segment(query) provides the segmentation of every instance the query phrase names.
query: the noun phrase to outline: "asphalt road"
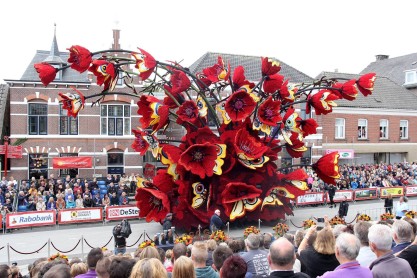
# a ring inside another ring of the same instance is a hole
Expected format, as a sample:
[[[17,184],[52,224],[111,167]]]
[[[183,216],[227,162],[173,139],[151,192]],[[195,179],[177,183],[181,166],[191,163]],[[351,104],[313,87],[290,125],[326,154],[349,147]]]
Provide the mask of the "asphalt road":
[[[56,253],[58,249],[65,252],[74,249],[68,253],[70,258],[75,257],[84,258],[91,248],[87,245],[94,246],[103,246],[108,242],[107,248],[113,250],[113,240],[109,241],[112,235],[112,230],[116,222],[109,222],[107,223],[84,224],[76,225],[64,225],[52,227],[42,227],[30,229],[23,229],[0,235],[0,248],[4,246],[0,251],[0,264],[11,262],[18,262],[19,265],[24,267],[37,258],[46,257]],[[329,208],[323,204],[316,207],[299,207],[294,209],[294,216],[288,217],[287,222],[291,231],[297,230],[296,226],[301,226],[302,221],[312,217],[322,217],[325,215],[332,217],[336,215],[338,210],[337,208]],[[346,221],[350,222],[354,220],[357,213],[365,213],[371,216],[372,220],[376,220],[383,211],[384,200],[373,200],[353,202],[350,203],[349,211]],[[161,232],[161,225],[158,223],[147,223],[143,220],[130,220],[133,233],[127,240],[127,245],[133,245],[144,232],[151,237],[157,233]],[[243,237],[243,227],[231,227],[229,234],[232,237]],[[417,197],[411,197],[409,200],[410,209],[417,211]],[[273,233],[272,226],[260,223],[261,231]],[[52,244],[46,246],[36,253],[28,255],[19,253],[30,253],[41,248],[49,239]],[[141,240],[132,247],[127,251],[134,251],[143,239],[143,234]],[[394,204],[395,205],[399,199],[395,199]],[[14,248],[18,253],[11,249]],[[74,247],[80,242],[76,248]],[[12,247],[8,249],[8,245]]]

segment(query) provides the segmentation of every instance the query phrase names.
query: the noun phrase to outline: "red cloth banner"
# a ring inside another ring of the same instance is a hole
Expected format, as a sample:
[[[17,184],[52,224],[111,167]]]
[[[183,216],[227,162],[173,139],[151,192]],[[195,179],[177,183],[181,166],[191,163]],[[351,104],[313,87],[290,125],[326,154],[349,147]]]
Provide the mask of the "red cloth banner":
[[[6,214],[6,228],[9,229],[40,226],[55,225],[56,223],[56,214],[54,210],[48,211],[26,212],[10,213]]]
[[[55,169],[60,169],[81,168],[92,168],[93,163],[92,162],[92,157],[84,156],[86,157],[60,157],[52,158],[52,162],[54,170]]]
[[[106,211],[106,220],[110,221],[113,220],[117,220],[130,219],[134,218],[139,219],[139,209],[135,206],[107,206]]]
[[[88,222],[93,222],[102,221],[103,219],[102,210],[104,210],[100,207],[101,208],[88,208],[70,209],[60,210],[58,214],[58,223],[61,224],[79,223]]]

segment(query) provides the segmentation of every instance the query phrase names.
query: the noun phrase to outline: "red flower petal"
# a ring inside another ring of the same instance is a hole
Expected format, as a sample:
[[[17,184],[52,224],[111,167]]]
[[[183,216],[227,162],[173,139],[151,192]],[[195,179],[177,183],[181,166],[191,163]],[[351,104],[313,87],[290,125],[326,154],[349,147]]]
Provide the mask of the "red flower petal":
[[[136,65],[135,66],[139,71],[141,80],[146,80],[151,75],[153,71],[156,66],[156,61],[153,56],[144,50],[140,48],[139,47],[140,53],[132,53],[136,61]]]
[[[263,88],[264,92],[268,94],[272,94],[279,90],[283,84],[284,78],[284,76],[277,74],[273,74],[275,75],[269,75],[265,80],[263,84]]]
[[[186,90],[190,87],[191,83],[188,77],[184,72],[177,70],[173,70],[171,75],[171,79],[170,79],[172,86],[172,90],[170,91],[174,94],[177,94]]]
[[[91,65],[89,69],[97,78],[97,85],[102,86],[104,83],[104,87],[102,91],[113,90],[117,80],[117,76],[115,68],[113,64],[105,60],[93,60]]]
[[[273,75],[279,72],[281,68],[279,62],[268,58],[269,57],[265,57],[263,58],[262,59],[262,75],[269,75],[267,76]]]
[[[59,93],[59,95],[62,99],[61,98],[61,102],[63,105],[62,109],[67,110],[67,115],[76,118],[80,110],[84,108],[85,99],[82,93],[74,88],[71,88],[76,92],[70,93]]]
[[[149,143],[143,137],[147,135],[146,132],[139,130],[132,130],[135,136],[135,139],[133,143],[132,144],[132,148],[136,151],[142,156],[145,155],[145,154],[149,147]]]
[[[34,64],[34,67],[39,74],[39,77],[42,83],[46,86],[55,79],[56,75],[57,69],[55,68],[51,65],[45,62],[40,63]]]
[[[338,164],[339,156],[340,156],[338,152],[332,152],[321,157],[317,162],[312,165],[313,170],[317,173],[318,177],[322,179],[324,182],[336,185],[336,179],[340,178],[339,168]]]
[[[277,100],[278,101],[274,101],[270,95],[259,107],[258,112],[258,117],[259,121],[267,125],[271,126],[275,126],[278,122],[282,120],[280,113],[281,102]]]
[[[246,129],[240,129],[236,134],[235,142],[234,147],[235,145],[235,150],[238,157],[244,157],[248,159],[254,160],[260,158],[269,148],[263,144],[258,138],[251,135],[249,133]]]
[[[185,101],[179,108],[176,113],[178,115],[178,119],[184,122],[189,122],[195,125],[198,124],[199,120],[199,113],[198,108],[194,101]]]
[[[323,114],[325,115],[331,112],[332,112],[332,108],[333,106],[337,106],[335,102],[333,101],[339,99],[339,97],[331,91],[329,90],[320,90],[319,92],[313,95],[310,94],[308,98],[308,104],[314,107],[315,109],[316,115],[320,115]],[[311,110],[309,108],[308,106],[308,110]],[[309,113],[309,111],[305,112]]]
[[[369,73],[360,77],[357,82],[358,88],[364,96],[371,95],[374,88],[374,83],[376,78],[376,74],[374,73]]]
[[[211,67],[203,69],[203,72],[207,79],[214,83],[221,81],[227,81],[229,77],[230,73],[230,64],[228,64],[228,68],[226,68],[222,58],[219,55],[218,59],[218,63],[214,65]]]
[[[68,49],[70,53],[70,55],[67,62],[71,63],[71,68],[81,73],[85,71],[89,68],[92,58],[91,52],[87,49],[81,46],[77,45],[73,45]]]
[[[140,187],[142,188],[137,188],[136,194],[135,196],[136,204],[139,209],[139,217],[146,217],[146,221],[148,222],[152,221],[159,222],[165,218],[167,213],[170,212],[170,207],[169,200],[166,194],[158,190],[145,187]]]
[[[201,177],[199,178],[209,177],[213,175],[213,169],[216,164],[217,154],[217,148],[215,145],[208,143],[202,144],[195,144],[189,147],[181,156],[178,163],[192,173]]]
[[[256,103],[253,99],[247,92],[243,90],[239,90],[234,93],[230,96],[226,102],[225,109],[232,121],[240,121],[248,117],[253,111],[256,105]]]

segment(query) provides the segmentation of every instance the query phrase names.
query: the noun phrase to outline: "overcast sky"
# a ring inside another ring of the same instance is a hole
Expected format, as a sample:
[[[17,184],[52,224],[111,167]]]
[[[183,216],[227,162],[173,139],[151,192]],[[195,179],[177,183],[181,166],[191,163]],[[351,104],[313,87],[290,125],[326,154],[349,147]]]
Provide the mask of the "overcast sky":
[[[211,0],[207,1],[165,0],[82,1],[78,0],[65,1],[49,0],[29,1],[16,0],[12,1],[0,1],[1,14],[0,19],[0,79],[19,79],[37,50],[50,50],[55,22],[57,26],[57,38],[60,51],[64,51],[72,45],[77,44],[87,47],[91,52],[109,48],[112,42],[112,29],[116,27],[121,30],[121,48],[134,50],[138,47],[143,48],[159,60],[183,60],[186,67],[208,51],[236,54],[275,57],[295,68],[313,77],[317,76],[321,71],[333,71],[338,68],[339,72],[357,73],[374,60],[376,54],[386,54],[394,57],[416,52],[417,0],[390,1],[356,0],[345,1],[331,0],[299,0],[251,1]]]

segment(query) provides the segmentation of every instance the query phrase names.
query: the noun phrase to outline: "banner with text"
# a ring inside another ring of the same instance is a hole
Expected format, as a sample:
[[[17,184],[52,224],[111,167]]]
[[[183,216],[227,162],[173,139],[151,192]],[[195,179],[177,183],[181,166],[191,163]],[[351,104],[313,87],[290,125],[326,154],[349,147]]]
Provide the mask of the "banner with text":
[[[324,193],[322,192],[310,192],[312,193],[308,193],[304,194],[306,195],[298,196],[296,201],[297,205],[298,205],[319,204],[324,202]]]
[[[377,191],[378,193],[378,189],[376,188],[371,188],[367,189],[358,189],[354,190],[354,194],[355,200],[361,200],[374,199],[378,198]]]
[[[333,199],[334,202],[342,202],[343,200],[346,195],[347,201],[353,201],[353,199],[354,195],[352,190],[339,190],[335,192],[335,195]],[[328,196],[327,194],[327,200],[330,200]]]
[[[10,213],[6,215],[6,229],[17,228],[32,227],[39,226],[56,225],[56,215],[55,211],[38,211],[36,212],[26,212]]]
[[[92,168],[93,163],[92,162],[92,157],[87,157],[89,156],[83,157],[79,157],[73,156],[75,157],[56,157],[52,158],[52,162],[54,170],[55,169],[64,169],[83,168]]]
[[[134,218],[139,218],[139,209],[135,206],[107,206],[106,211],[106,220],[120,220]]]
[[[406,189],[406,196],[417,196],[417,186],[407,186]]]
[[[58,214],[58,223],[61,224],[80,223],[89,222],[93,222],[102,221],[103,219],[102,210],[104,209],[100,208],[82,208],[78,209],[74,209],[60,210]]]
[[[392,187],[388,188],[379,188],[380,192],[380,198],[386,198],[390,193],[392,196],[393,197],[399,197],[404,195],[404,188],[402,187]]]

